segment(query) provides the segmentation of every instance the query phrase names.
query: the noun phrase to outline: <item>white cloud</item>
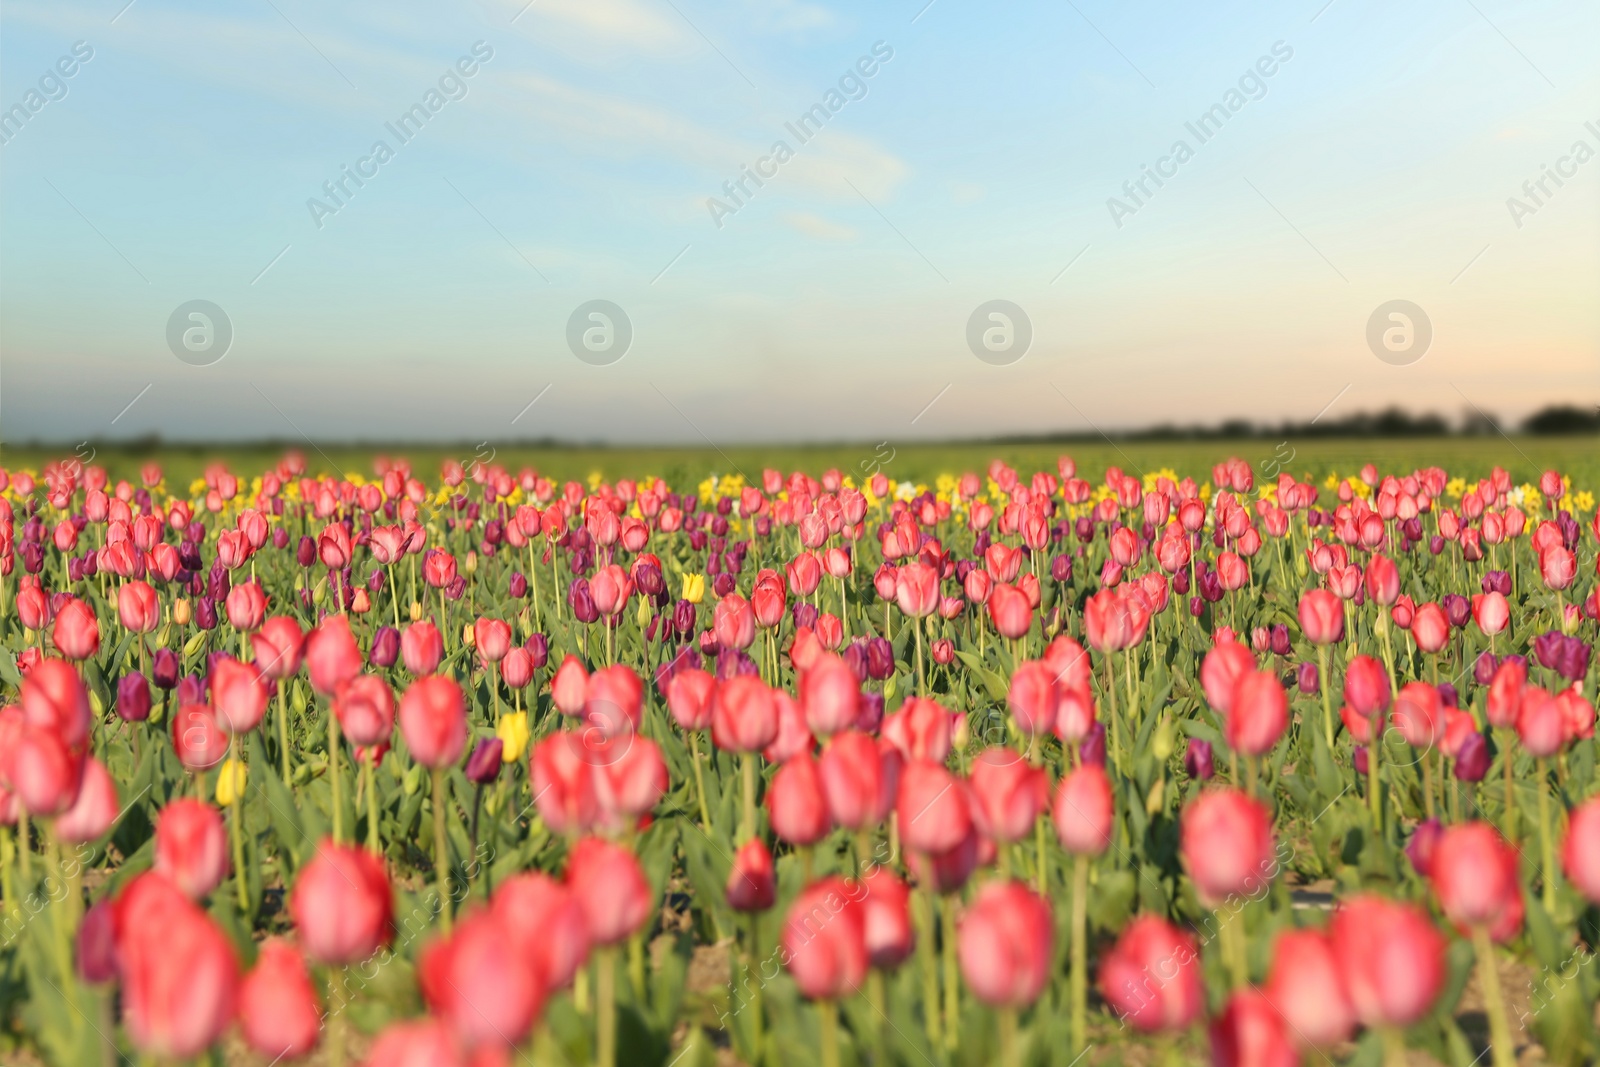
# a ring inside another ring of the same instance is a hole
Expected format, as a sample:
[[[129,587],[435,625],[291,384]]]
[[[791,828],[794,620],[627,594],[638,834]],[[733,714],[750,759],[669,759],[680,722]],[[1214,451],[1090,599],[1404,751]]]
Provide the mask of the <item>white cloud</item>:
[[[853,240],[858,236],[857,231],[852,228],[806,212],[785,212],[781,217],[785,223],[798,232],[821,240],[844,241]]]

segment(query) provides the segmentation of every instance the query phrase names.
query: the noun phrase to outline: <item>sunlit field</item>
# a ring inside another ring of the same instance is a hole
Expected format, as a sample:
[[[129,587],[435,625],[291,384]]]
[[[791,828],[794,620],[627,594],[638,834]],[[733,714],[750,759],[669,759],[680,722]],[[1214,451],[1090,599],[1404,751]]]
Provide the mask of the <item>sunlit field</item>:
[[[5,451],[0,476],[0,1059],[17,1064],[727,1065],[1436,1064],[1593,1063],[1600,1059],[1600,802],[1594,729],[1599,460],[1594,438],[1494,437],[636,449],[315,447]]]

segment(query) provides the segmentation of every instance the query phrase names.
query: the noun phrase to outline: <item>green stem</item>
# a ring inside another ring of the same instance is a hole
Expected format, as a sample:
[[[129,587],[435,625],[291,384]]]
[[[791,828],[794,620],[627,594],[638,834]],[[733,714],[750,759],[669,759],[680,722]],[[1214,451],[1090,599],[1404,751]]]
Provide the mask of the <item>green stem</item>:
[[[1221,946],[1233,990],[1242,990],[1248,986],[1249,979],[1243,923],[1243,907],[1230,913],[1219,911]]]
[[[922,957],[923,975],[923,1006],[927,1036],[931,1045],[936,1047],[941,1044],[941,1031],[939,1009],[939,985],[936,934],[937,899],[932,889],[925,887],[921,897],[921,907],[916,909],[916,917],[922,927],[918,937],[917,952]]]
[[[609,945],[599,950],[597,957],[597,1067],[615,1067],[616,1059],[615,949]]]
[[[819,1015],[821,1042],[821,1067],[839,1067],[837,1003],[830,998],[817,1001]]]
[[[332,813],[332,837],[335,845],[343,842],[343,811],[339,753],[342,744],[338,719],[330,703],[328,710],[328,771],[330,780]]]
[[[452,910],[449,887],[448,848],[446,838],[445,808],[446,804],[446,783],[443,768],[435,766],[432,770],[432,790],[434,833],[434,859],[438,892],[440,899],[440,914],[444,932],[448,934],[452,927]]]
[[[942,943],[944,974],[945,1041],[947,1049],[956,1049],[959,1037],[960,985],[957,955],[956,916],[957,901],[955,895],[944,897]]]
[[[756,802],[756,758],[754,753],[742,753],[741,758],[741,766],[743,790],[743,819],[741,835],[741,842],[748,841],[756,836],[758,828]]]
[[[708,803],[703,772],[703,764],[699,744],[699,731],[690,732],[689,740],[692,756],[695,776],[702,830],[709,835],[711,831],[711,822],[708,809]]]
[[[242,915],[249,915],[249,901],[244,860],[242,823],[243,815],[244,789],[240,787],[232,789],[229,818],[234,865],[234,877],[238,905]],[[238,786],[242,764],[238,734],[230,735],[230,757],[224,768],[224,772],[235,777],[229,784],[231,788]]]
[[[1325,738],[1329,752],[1332,753],[1334,742],[1333,714],[1331,704],[1328,670],[1328,649],[1326,645],[1318,645],[1319,683],[1324,713],[1324,726]]]
[[[276,701],[277,707],[277,721],[280,752],[280,778],[287,789],[291,787],[291,758],[288,740],[286,697],[288,679],[281,679],[278,684]]]
[[[1087,919],[1088,857],[1080,854],[1074,857],[1073,882],[1071,905],[1071,968],[1069,981],[1071,1001],[1071,1053],[1080,1056],[1086,1047],[1087,979]]]
[[[367,837],[368,848],[375,855],[381,855],[382,850],[380,836],[374,762],[370,754],[363,766],[364,785],[368,820]]]
[[[1540,758],[1537,763],[1537,788],[1543,874],[1542,902],[1547,913],[1554,914],[1556,901],[1555,896],[1558,874],[1555,862],[1553,835],[1551,831],[1548,792],[1548,759]]]
[[[1471,934],[1478,965],[1479,978],[1489,1019],[1493,1067],[1516,1067],[1515,1043],[1507,1020],[1504,1001],[1495,964],[1493,945],[1486,929],[1478,925]]]

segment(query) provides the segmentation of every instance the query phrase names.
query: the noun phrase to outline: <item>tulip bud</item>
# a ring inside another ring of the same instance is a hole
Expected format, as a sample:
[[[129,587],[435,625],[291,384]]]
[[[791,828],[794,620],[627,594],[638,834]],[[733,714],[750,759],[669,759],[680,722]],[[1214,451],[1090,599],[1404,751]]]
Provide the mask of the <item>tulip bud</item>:
[[[187,625],[191,621],[192,615],[190,602],[186,599],[177,598],[173,601],[172,610],[172,620],[179,625]]]
[[[1214,776],[1213,748],[1210,742],[1196,738],[1190,738],[1187,743],[1184,758],[1184,766],[1187,773],[1193,778],[1200,781],[1208,781]]]
[[[368,659],[371,665],[386,669],[392,667],[399,659],[401,640],[400,633],[392,627],[386,625],[379,628],[373,637]]]
[[[134,722],[144,721],[149,718],[152,703],[150,689],[143,675],[137,671],[131,671],[120,679],[117,690],[116,709],[117,714],[123,721]]]
[[[501,769],[504,745],[499,736],[480,740],[468,759],[464,774],[469,780],[479,785],[489,784],[496,780]]]

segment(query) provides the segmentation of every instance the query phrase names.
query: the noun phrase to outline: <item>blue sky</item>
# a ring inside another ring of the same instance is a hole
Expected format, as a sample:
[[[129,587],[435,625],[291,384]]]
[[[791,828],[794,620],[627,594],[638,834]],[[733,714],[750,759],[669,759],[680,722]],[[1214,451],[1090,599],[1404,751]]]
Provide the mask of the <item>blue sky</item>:
[[[1454,415],[1474,404],[1508,420],[1555,399],[1596,401],[1600,382],[1600,162],[1571,159],[1575,141],[1600,151],[1600,9],[1552,0],[1228,4],[915,2],[841,5],[792,0],[471,0],[446,4],[235,0],[226,4],[13,0],[0,24],[0,108],[23,107],[0,152],[0,432],[8,439],[308,437],[314,440],[548,437],[635,442],[907,439],[1347,413],[1395,402]],[[1403,366],[1378,360],[1364,337],[1374,309],[1399,298],[1421,306],[1434,331],[1426,356]],[[1020,361],[991,366],[968,349],[968,317],[995,298],[1015,303],[1031,322],[1032,344]],[[168,350],[168,318],[197,298],[224,309],[234,340],[220,362],[194,367]],[[634,335],[623,359],[596,367],[567,348],[568,317],[595,298],[621,306]],[[820,131],[802,144],[787,128],[876,49],[882,55]],[[793,156],[737,206],[722,190],[781,140]],[[332,214],[307,207],[346,166],[372,174]],[[1518,220],[1506,203],[1551,165],[1569,175]],[[1185,127],[1266,66],[1204,144]],[[385,127],[442,85],[438,109],[405,144]],[[1137,205],[1122,189],[1148,166],[1172,174]],[[50,77],[79,41],[94,53],[67,78]],[[1182,138],[1193,152],[1181,165],[1160,162]],[[394,152],[380,167],[369,160],[379,139]]]

